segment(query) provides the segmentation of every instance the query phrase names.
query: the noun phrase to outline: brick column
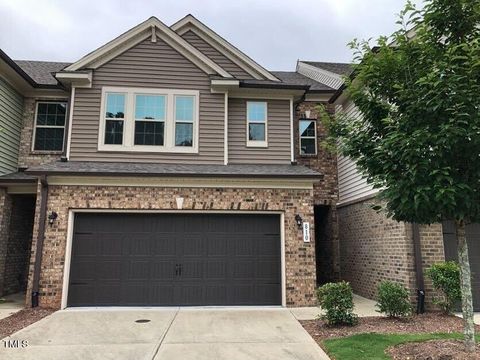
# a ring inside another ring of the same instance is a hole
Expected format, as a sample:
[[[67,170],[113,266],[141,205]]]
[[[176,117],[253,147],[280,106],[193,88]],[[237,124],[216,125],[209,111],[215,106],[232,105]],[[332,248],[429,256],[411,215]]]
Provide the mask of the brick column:
[[[0,188],[0,296],[3,295],[4,289],[5,271],[5,267],[7,258],[8,244],[9,230],[11,214],[12,203],[11,198],[7,193],[5,189]]]

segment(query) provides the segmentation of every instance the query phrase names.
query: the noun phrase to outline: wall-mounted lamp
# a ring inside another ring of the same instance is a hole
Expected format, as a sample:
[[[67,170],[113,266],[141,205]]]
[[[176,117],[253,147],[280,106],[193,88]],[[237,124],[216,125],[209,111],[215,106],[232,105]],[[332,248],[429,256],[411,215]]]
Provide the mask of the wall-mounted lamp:
[[[303,225],[303,220],[300,215],[297,214],[295,217],[295,220],[297,225],[299,229],[301,229]]]
[[[54,211],[52,211],[48,216],[48,221],[50,225],[53,225],[54,221],[58,218],[58,214]]]
[[[305,116],[308,120],[310,118],[311,112],[310,110],[306,110],[305,112]]]

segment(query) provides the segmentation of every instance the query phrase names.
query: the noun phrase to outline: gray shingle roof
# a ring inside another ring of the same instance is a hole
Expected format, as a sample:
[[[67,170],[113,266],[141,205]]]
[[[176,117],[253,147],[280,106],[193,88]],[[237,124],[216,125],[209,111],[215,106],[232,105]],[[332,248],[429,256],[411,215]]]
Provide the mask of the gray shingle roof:
[[[315,67],[332,72],[336,74],[342,75],[346,75],[350,74],[353,69],[352,68],[352,64],[348,63],[342,63],[326,62],[304,61],[300,61],[302,62]]]
[[[14,60],[16,64],[32,78],[36,83],[44,85],[56,85],[57,81],[52,74],[61,70],[71,63],[59,62],[36,61],[26,60]]]
[[[86,175],[139,176],[188,176],[211,177],[282,177],[305,178],[320,178],[321,174],[304,166],[298,165],[201,165],[164,164],[148,163],[106,162],[90,162],[71,161],[67,162],[56,162],[48,164],[30,167],[25,171],[29,174],[45,174]]]
[[[0,176],[0,183],[35,183],[37,179],[37,177],[32,175],[27,175],[26,173],[22,172],[13,172],[15,173],[11,173]]]
[[[317,91],[334,91],[336,90],[326,85],[316,81],[297,72],[281,71],[272,71],[273,74],[280,79],[283,83],[299,85],[310,85],[310,90]]]

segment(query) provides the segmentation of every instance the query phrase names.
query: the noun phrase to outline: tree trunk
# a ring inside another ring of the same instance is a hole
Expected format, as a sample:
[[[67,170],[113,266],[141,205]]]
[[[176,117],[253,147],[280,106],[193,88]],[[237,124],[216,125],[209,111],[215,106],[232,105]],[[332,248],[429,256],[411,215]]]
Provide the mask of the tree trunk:
[[[466,236],[465,222],[462,220],[456,220],[456,230],[457,244],[458,258],[460,269],[461,284],[462,304],[462,310],[464,326],[464,331],[465,347],[468,352],[475,352],[475,335],[474,320],[473,305],[471,281],[471,272],[468,253],[468,248]]]

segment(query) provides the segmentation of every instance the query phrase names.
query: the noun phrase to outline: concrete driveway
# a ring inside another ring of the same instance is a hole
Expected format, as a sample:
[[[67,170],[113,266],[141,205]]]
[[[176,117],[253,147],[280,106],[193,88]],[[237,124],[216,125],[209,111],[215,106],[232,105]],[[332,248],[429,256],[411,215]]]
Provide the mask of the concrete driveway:
[[[0,358],[4,360],[9,359],[83,359],[110,359],[205,360],[225,359],[232,360],[252,360],[256,359],[269,360],[312,360],[329,359],[302,327],[288,309],[272,308],[181,308],[153,309],[137,308],[135,309],[76,309],[59,311],[14,334],[0,343]],[[28,340],[28,346],[23,348],[7,348],[14,343],[5,340]],[[137,320],[150,320],[147,322],[137,322]]]

